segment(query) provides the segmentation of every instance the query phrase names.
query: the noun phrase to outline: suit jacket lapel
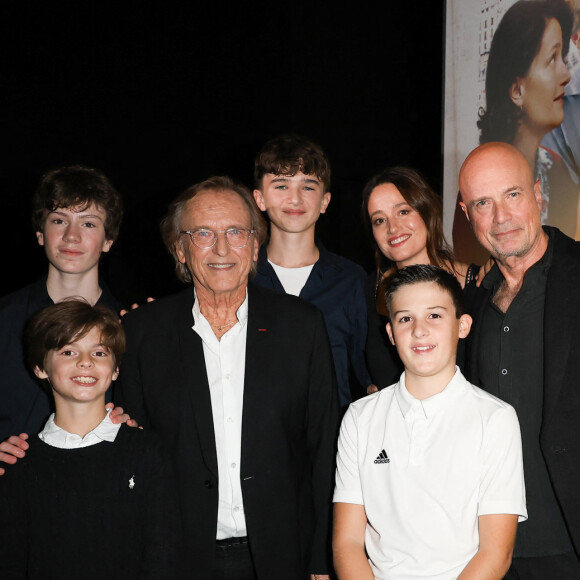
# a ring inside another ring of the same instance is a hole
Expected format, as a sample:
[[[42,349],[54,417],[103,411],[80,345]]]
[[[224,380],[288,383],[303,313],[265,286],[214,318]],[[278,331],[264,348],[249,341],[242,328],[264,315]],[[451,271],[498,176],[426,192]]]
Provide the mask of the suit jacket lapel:
[[[192,286],[188,306],[181,307],[178,314],[183,317],[179,323],[179,333],[180,362],[182,366],[185,383],[184,387],[188,392],[191,409],[194,417],[203,458],[206,466],[218,478],[218,471],[215,438],[211,400],[203,350],[203,344],[198,334],[192,329],[193,317],[191,313],[193,292]],[[189,307],[189,315],[183,316],[183,312]]]
[[[245,475],[249,475],[247,470],[253,468],[247,464],[245,453],[251,446],[251,442],[255,440],[253,436],[260,424],[260,415],[261,389],[269,387],[263,384],[259,377],[263,374],[263,369],[272,364],[273,358],[270,351],[270,342],[268,338],[269,327],[273,321],[264,307],[267,300],[263,300],[259,295],[263,290],[259,287],[248,284],[248,318],[243,399],[242,426],[241,464]]]

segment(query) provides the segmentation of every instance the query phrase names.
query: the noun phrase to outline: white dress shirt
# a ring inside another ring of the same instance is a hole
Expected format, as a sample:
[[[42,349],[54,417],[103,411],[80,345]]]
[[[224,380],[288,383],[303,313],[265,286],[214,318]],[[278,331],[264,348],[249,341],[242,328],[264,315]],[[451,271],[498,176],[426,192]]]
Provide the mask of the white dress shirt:
[[[192,311],[194,320],[193,330],[199,335],[202,341],[211,400],[218,466],[219,494],[217,532],[217,539],[247,536],[240,479],[241,437],[248,309],[247,291],[244,301],[237,311],[237,323],[229,328],[221,339],[217,338],[206,318],[201,314],[198,301],[196,297]]]
[[[113,442],[122,424],[113,424],[109,418],[110,409],[107,409],[107,413],[104,419],[92,430],[83,437],[76,434],[70,433],[55,424],[54,420],[55,414],[51,414],[43,429],[38,435],[41,440],[51,446],[63,449],[74,449],[86,447],[99,443],[103,441]]]

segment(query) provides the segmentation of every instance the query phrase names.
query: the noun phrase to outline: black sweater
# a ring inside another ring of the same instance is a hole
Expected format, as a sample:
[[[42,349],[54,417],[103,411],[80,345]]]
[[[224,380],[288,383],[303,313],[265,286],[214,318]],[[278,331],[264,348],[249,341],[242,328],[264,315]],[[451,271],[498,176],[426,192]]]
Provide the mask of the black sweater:
[[[103,442],[85,448],[69,450],[48,446],[36,436],[31,438],[26,457],[6,469],[6,474],[0,478],[0,545],[2,549],[0,560],[0,578],[6,580],[14,578],[71,579],[108,578],[112,579],[177,578],[181,534],[174,480],[170,465],[161,452],[158,442],[150,433],[123,425],[113,443]]]

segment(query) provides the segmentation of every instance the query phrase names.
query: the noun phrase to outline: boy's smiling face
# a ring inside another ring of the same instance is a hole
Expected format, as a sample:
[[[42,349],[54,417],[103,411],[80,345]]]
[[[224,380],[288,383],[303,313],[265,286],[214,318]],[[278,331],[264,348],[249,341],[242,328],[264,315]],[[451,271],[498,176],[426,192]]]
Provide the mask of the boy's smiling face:
[[[324,185],[316,175],[307,175],[301,172],[291,175],[278,175],[267,173],[262,179],[262,189],[254,189],[254,197],[260,210],[267,212],[273,226],[285,232],[296,233],[306,231],[314,226],[321,213],[325,213],[331,198],[330,192],[324,192]]]
[[[419,282],[401,287],[393,294],[390,309],[391,314],[387,329],[390,340],[394,344],[405,367],[407,384],[415,379],[430,377],[443,388],[454,376],[457,347],[459,338],[466,338],[471,326],[471,317],[465,314],[457,319],[455,306],[450,294],[434,282]]]
[[[102,399],[104,405],[105,394],[111,383],[118,375],[118,369],[113,355],[108,348],[101,344],[101,337],[99,329],[95,327],[82,337],[59,349],[50,350],[46,355],[43,369],[36,367],[35,372],[36,376],[42,379],[48,379],[56,401],[62,400],[87,403]]]

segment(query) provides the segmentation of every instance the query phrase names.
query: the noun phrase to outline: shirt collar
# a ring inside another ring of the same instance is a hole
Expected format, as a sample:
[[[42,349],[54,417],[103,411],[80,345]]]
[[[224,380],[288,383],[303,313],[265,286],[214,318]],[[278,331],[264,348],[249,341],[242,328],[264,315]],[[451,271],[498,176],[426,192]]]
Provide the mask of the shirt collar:
[[[44,428],[39,434],[39,438],[49,445],[64,449],[71,449],[91,446],[102,441],[113,442],[122,424],[113,424],[109,416],[111,409],[107,409],[107,413],[104,419],[91,431],[83,437],[70,433],[58,426],[54,421],[55,413],[51,414]]]
[[[552,262],[554,239],[554,228],[544,228],[544,232],[548,235],[548,243],[546,251],[540,259],[527,270],[526,275],[527,280],[535,276],[544,274],[549,268]],[[493,290],[495,292],[503,280],[504,278],[496,263],[482,281],[482,286],[488,290]]]
[[[417,399],[410,394],[406,387],[405,380],[405,372],[403,372],[399,381],[395,387],[395,395],[400,409],[403,416],[406,417],[409,412],[416,412],[422,414],[426,419],[430,418],[440,410],[449,404],[463,388],[464,380],[458,366],[456,366],[453,378],[441,392],[422,400]]]

